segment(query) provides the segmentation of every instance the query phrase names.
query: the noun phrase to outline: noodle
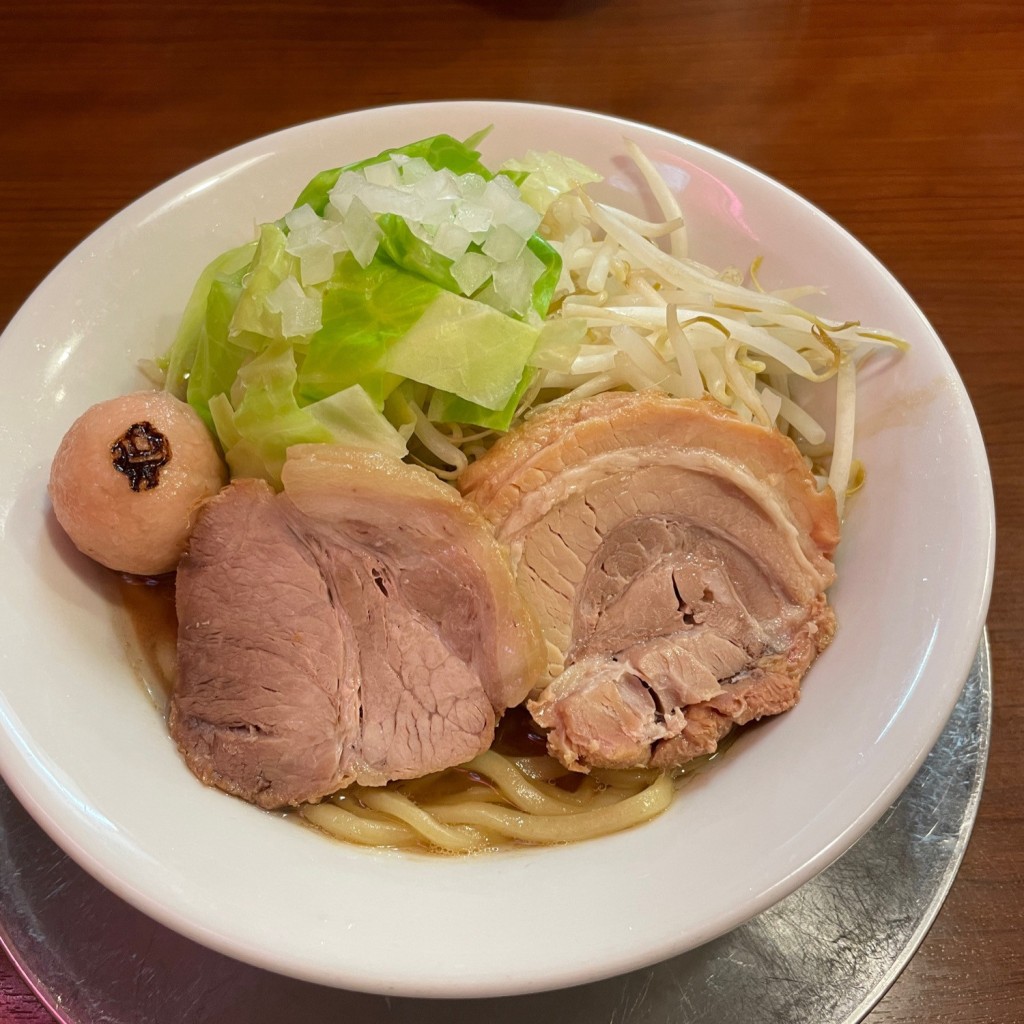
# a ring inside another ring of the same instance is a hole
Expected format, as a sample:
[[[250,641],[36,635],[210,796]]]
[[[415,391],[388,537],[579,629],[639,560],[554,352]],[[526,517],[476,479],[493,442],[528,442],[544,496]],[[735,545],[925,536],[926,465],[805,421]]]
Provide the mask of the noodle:
[[[574,842],[632,828],[661,813],[670,804],[675,787],[670,775],[651,770],[601,770],[598,778],[573,776],[580,781],[577,793],[562,789],[538,776],[566,779],[566,770],[548,757],[513,758],[489,749],[459,769],[435,774],[430,780],[434,787],[461,784],[461,790],[434,797],[422,779],[375,788],[352,785],[345,790],[342,799],[303,806],[299,813],[303,820],[336,837],[368,846],[415,847],[450,853],[469,853],[512,843],[550,844]],[[412,788],[419,799],[415,802],[402,787]]]
[[[318,804],[308,804],[301,811],[303,818],[324,831],[342,840],[370,845],[387,846],[400,846],[408,844],[409,829],[401,824],[374,820],[341,808],[329,802]]]
[[[498,807],[470,803],[458,808],[437,808],[434,813],[440,821],[457,822],[481,826],[513,839],[538,843],[561,843],[597,837],[633,827],[661,813],[671,802],[673,788],[669,777],[663,774],[649,787],[636,795],[604,807],[578,811],[569,818],[526,813]]]

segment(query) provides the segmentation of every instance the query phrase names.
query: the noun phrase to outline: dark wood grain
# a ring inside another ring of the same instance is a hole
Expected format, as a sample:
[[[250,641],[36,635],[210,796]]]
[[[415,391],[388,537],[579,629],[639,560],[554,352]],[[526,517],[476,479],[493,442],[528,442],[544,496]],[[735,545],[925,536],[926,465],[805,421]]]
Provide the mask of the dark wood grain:
[[[1024,346],[1024,6],[1017,2],[875,2],[871,0],[562,0],[315,3],[310,0],[99,2],[5,0],[0,10],[0,322],[4,326],[40,280],[83,237],[134,198],[187,167],[232,145],[292,124],[360,107],[419,99],[508,98],[573,105],[646,121],[716,147],[758,167],[802,193],[857,235],[901,280],[942,335],[976,404],[995,476],[1000,555],[989,622],[995,681],[995,722],[988,778],[975,833],[953,892],[916,957],[869,1018],[871,1024],[1016,1024],[1024,1019],[1024,789],[1020,762],[1024,740]],[[42,1023],[48,1016],[0,956],[0,1022]]]

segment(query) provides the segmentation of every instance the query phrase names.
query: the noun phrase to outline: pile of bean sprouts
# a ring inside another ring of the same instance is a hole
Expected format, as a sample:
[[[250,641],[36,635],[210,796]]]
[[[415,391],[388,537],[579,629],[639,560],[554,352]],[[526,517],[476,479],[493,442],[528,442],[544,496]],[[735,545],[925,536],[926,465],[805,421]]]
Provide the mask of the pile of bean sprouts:
[[[797,300],[818,290],[808,286],[770,293],[759,286],[757,259],[746,275],[732,268],[717,272],[690,257],[686,225],[679,202],[651,160],[628,139],[627,148],[664,218],[653,223],[591,198],[583,185],[557,197],[546,210],[539,230],[563,256],[562,274],[548,321],[531,360],[533,378],[517,409],[515,423],[544,405],[587,397],[609,390],[656,388],[682,399],[709,395],[744,419],[791,434],[822,483],[833,488],[841,514],[845,496],[859,485],[862,470],[854,458],[857,368],[877,348],[904,349],[907,343],[885,331],[866,327],[857,322],[828,320],[801,307]],[[416,443],[413,455],[444,478],[453,479],[494,440],[494,431],[430,421],[427,409],[408,402],[407,416]],[[814,417],[796,393],[800,382],[834,387],[835,420],[827,426]]]

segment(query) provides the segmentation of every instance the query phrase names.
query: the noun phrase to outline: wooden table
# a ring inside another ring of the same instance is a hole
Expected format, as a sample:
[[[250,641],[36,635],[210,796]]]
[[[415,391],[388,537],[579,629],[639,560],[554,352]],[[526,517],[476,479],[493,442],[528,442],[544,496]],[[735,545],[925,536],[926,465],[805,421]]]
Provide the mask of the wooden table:
[[[0,8],[0,322],[4,326],[41,278],[86,234],[140,194],[203,158],[258,135],[305,120],[372,105],[429,98],[509,98],[579,106],[649,122],[724,150],[794,187],[856,234],[900,279],[937,328],[961,371],[982,423],[995,479],[1001,551],[989,621],[995,681],[995,722],[987,784],[973,840],[952,893],[917,956],[868,1019],[873,1024],[1024,1021],[1024,789],[1020,759],[1024,742],[1024,396],[1024,183],[1024,7],[1019,1],[733,0],[454,0],[373,2],[137,0],[7,0]],[[0,1022],[41,1023],[49,1017],[0,956]]]

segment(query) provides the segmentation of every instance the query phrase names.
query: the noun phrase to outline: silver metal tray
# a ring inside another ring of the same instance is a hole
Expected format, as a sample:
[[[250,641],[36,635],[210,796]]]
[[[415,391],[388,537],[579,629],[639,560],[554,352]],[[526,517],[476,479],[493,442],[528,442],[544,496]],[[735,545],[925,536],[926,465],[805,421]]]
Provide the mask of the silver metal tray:
[[[69,860],[45,835],[0,782],[0,943],[55,1018],[69,1024],[268,1024],[340,1020],[369,1024],[581,1024],[599,1021],[618,1024],[774,1024],[809,1020],[821,1024],[855,1024],[872,1008],[913,955],[935,917],[957,872],[975,818],[987,760],[991,713],[991,674],[986,634],[950,722],[914,780],[881,821],[835,864],[771,909],[716,941],[656,966],[586,986],[544,994],[492,1000],[432,1001],[378,997],[311,985],[250,967],[205,949],[151,921],[106,890]]]

